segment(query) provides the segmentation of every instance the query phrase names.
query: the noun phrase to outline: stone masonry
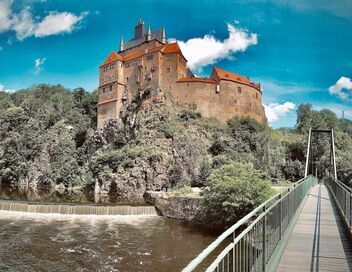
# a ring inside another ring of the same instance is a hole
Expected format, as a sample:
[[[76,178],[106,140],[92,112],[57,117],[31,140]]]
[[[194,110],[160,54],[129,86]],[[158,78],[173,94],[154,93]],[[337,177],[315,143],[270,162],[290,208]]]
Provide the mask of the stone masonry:
[[[246,77],[215,67],[214,66],[210,78],[195,77],[187,66],[187,61],[177,43],[167,43],[164,29],[151,30],[149,26],[147,31],[144,22],[140,19],[135,28],[135,36],[126,43],[121,39],[119,51],[111,53],[100,67],[100,77],[98,93],[99,97],[98,104],[98,128],[102,127],[109,119],[118,119],[136,94],[148,87],[157,95],[162,92],[170,92],[177,103],[196,105],[198,111],[205,117],[214,117],[223,122],[235,116],[247,116],[252,117],[259,121],[265,121],[266,119],[262,102],[262,93],[259,84],[253,83]]]

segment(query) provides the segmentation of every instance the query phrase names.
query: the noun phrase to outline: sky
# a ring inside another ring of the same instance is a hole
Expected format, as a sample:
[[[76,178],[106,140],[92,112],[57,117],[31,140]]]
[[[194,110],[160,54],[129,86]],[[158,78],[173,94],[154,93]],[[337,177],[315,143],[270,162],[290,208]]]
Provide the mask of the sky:
[[[140,16],[153,29],[164,27],[169,41],[178,41],[194,73],[199,76],[209,76],[213,65],[248,77],[255,82],[260,82],[263,95],[263,102],[268,119],[272,127],[293,127],[296,120],[296,109],[302,103],[311,103],[316,111],[327,107],[341,117],[343,110],[345,118],[352,118],[352,0],[331,1],[327,0],[247,0],[187,1],[179,0],[159,1],[67,0],[0,0],[0,91],[11,92],[40,83],[61,84],[71,89],[82,87],[88,91],[94,90],[98,84],[98,68],[112,50],[118,51],[118,45],[122,35],[125,41],[133,37],[135,26]]]

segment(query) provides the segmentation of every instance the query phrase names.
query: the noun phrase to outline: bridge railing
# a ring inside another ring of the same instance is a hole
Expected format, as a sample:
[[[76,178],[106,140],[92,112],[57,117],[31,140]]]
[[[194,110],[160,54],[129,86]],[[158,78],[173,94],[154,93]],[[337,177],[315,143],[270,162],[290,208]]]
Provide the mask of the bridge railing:
[[[325,180],[325,184],[327,185],[331,192],[333,196],[334,200],[338,207],[339,211],[342,216],[345,223],[351,235],[352,233],[352,189],[350,188],[346,185],[338,180],[331,177],[330,177]]]
[[[196,271],[202,265],[209,260],[217,249],[219,253],[219,247],[225,247],[214,261],[204,270],[209,271],[234,272],[241,271],[271,271],[277,266],[293,226],[294,222],[302,203],[312,186],[317,183],[317,179],[312,176],[308,176],[267,200],[223,233],[182,270],[184,272]]]

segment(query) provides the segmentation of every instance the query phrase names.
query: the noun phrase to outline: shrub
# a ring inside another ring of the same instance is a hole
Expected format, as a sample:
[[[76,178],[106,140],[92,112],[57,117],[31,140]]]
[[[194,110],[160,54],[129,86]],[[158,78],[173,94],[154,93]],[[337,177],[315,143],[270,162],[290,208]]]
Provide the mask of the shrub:
[[[228,228],[249,212],[255,207],[269,198],[272,193],[270,186],[270,182],[264,179],[264,174],[243,164],[235,163],[225,165],[218,169],[213,171],[208,180],[209,186],[203,191],[204,201],[204,206],[208,216],[211,220],[213,226],[222,229]]]
[[[193,119],[197,119],[201,117],[201,114],[198,112],[197,112],[190,110],[185,110],[181,112],[180,117],[181,120],[186,121]]]

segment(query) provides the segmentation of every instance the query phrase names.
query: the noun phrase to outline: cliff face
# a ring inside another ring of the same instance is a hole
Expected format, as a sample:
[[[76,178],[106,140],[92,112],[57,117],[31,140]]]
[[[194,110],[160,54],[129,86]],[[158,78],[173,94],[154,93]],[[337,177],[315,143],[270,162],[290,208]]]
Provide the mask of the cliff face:
[[[119,200],[138,201],[144,201],[143,196],[146,191],[165,191],[179,184],[191,185],[199,175],[200,164],[207,155],[207,150],[209,146],[209,139],[199,130],[194,127],[183,124],[180,115],[186,108],[177,106],[162,93],[158,96],[150,95],[151,90],[146,90],[138,95],[122,116],[123,124],[111,121],[95,134],[92,138],[99,139],[100,144],[93,153],[90,165],[95,179],[95,193],[100,195],[115,194]]]
[[[234,120],[225,125],[213,118],[202,117],[196,106],[179,105],[172,94],[149,88],[140,89],[121,114],[118,119],[112,119],[103,127],[96,131],[96,97],[94,93],[88,93],[81,89],[71,91],[59,86],[39,85],[29,89],[0,97],[0,182],[14,185],[24,184],[34,188],[44,186],[54,188],[58,186],[68,188],[80,188],[92,193],[96,193],[96,201],[144,201],[143,195],[149,191],[166,191],[177,190],[185,186],[204,186],[209,173],[224,164],[234,161],[243,161],[260,167],[265,165],[264,161],[266,153],[265,144],[265,126],[252,120]]]

